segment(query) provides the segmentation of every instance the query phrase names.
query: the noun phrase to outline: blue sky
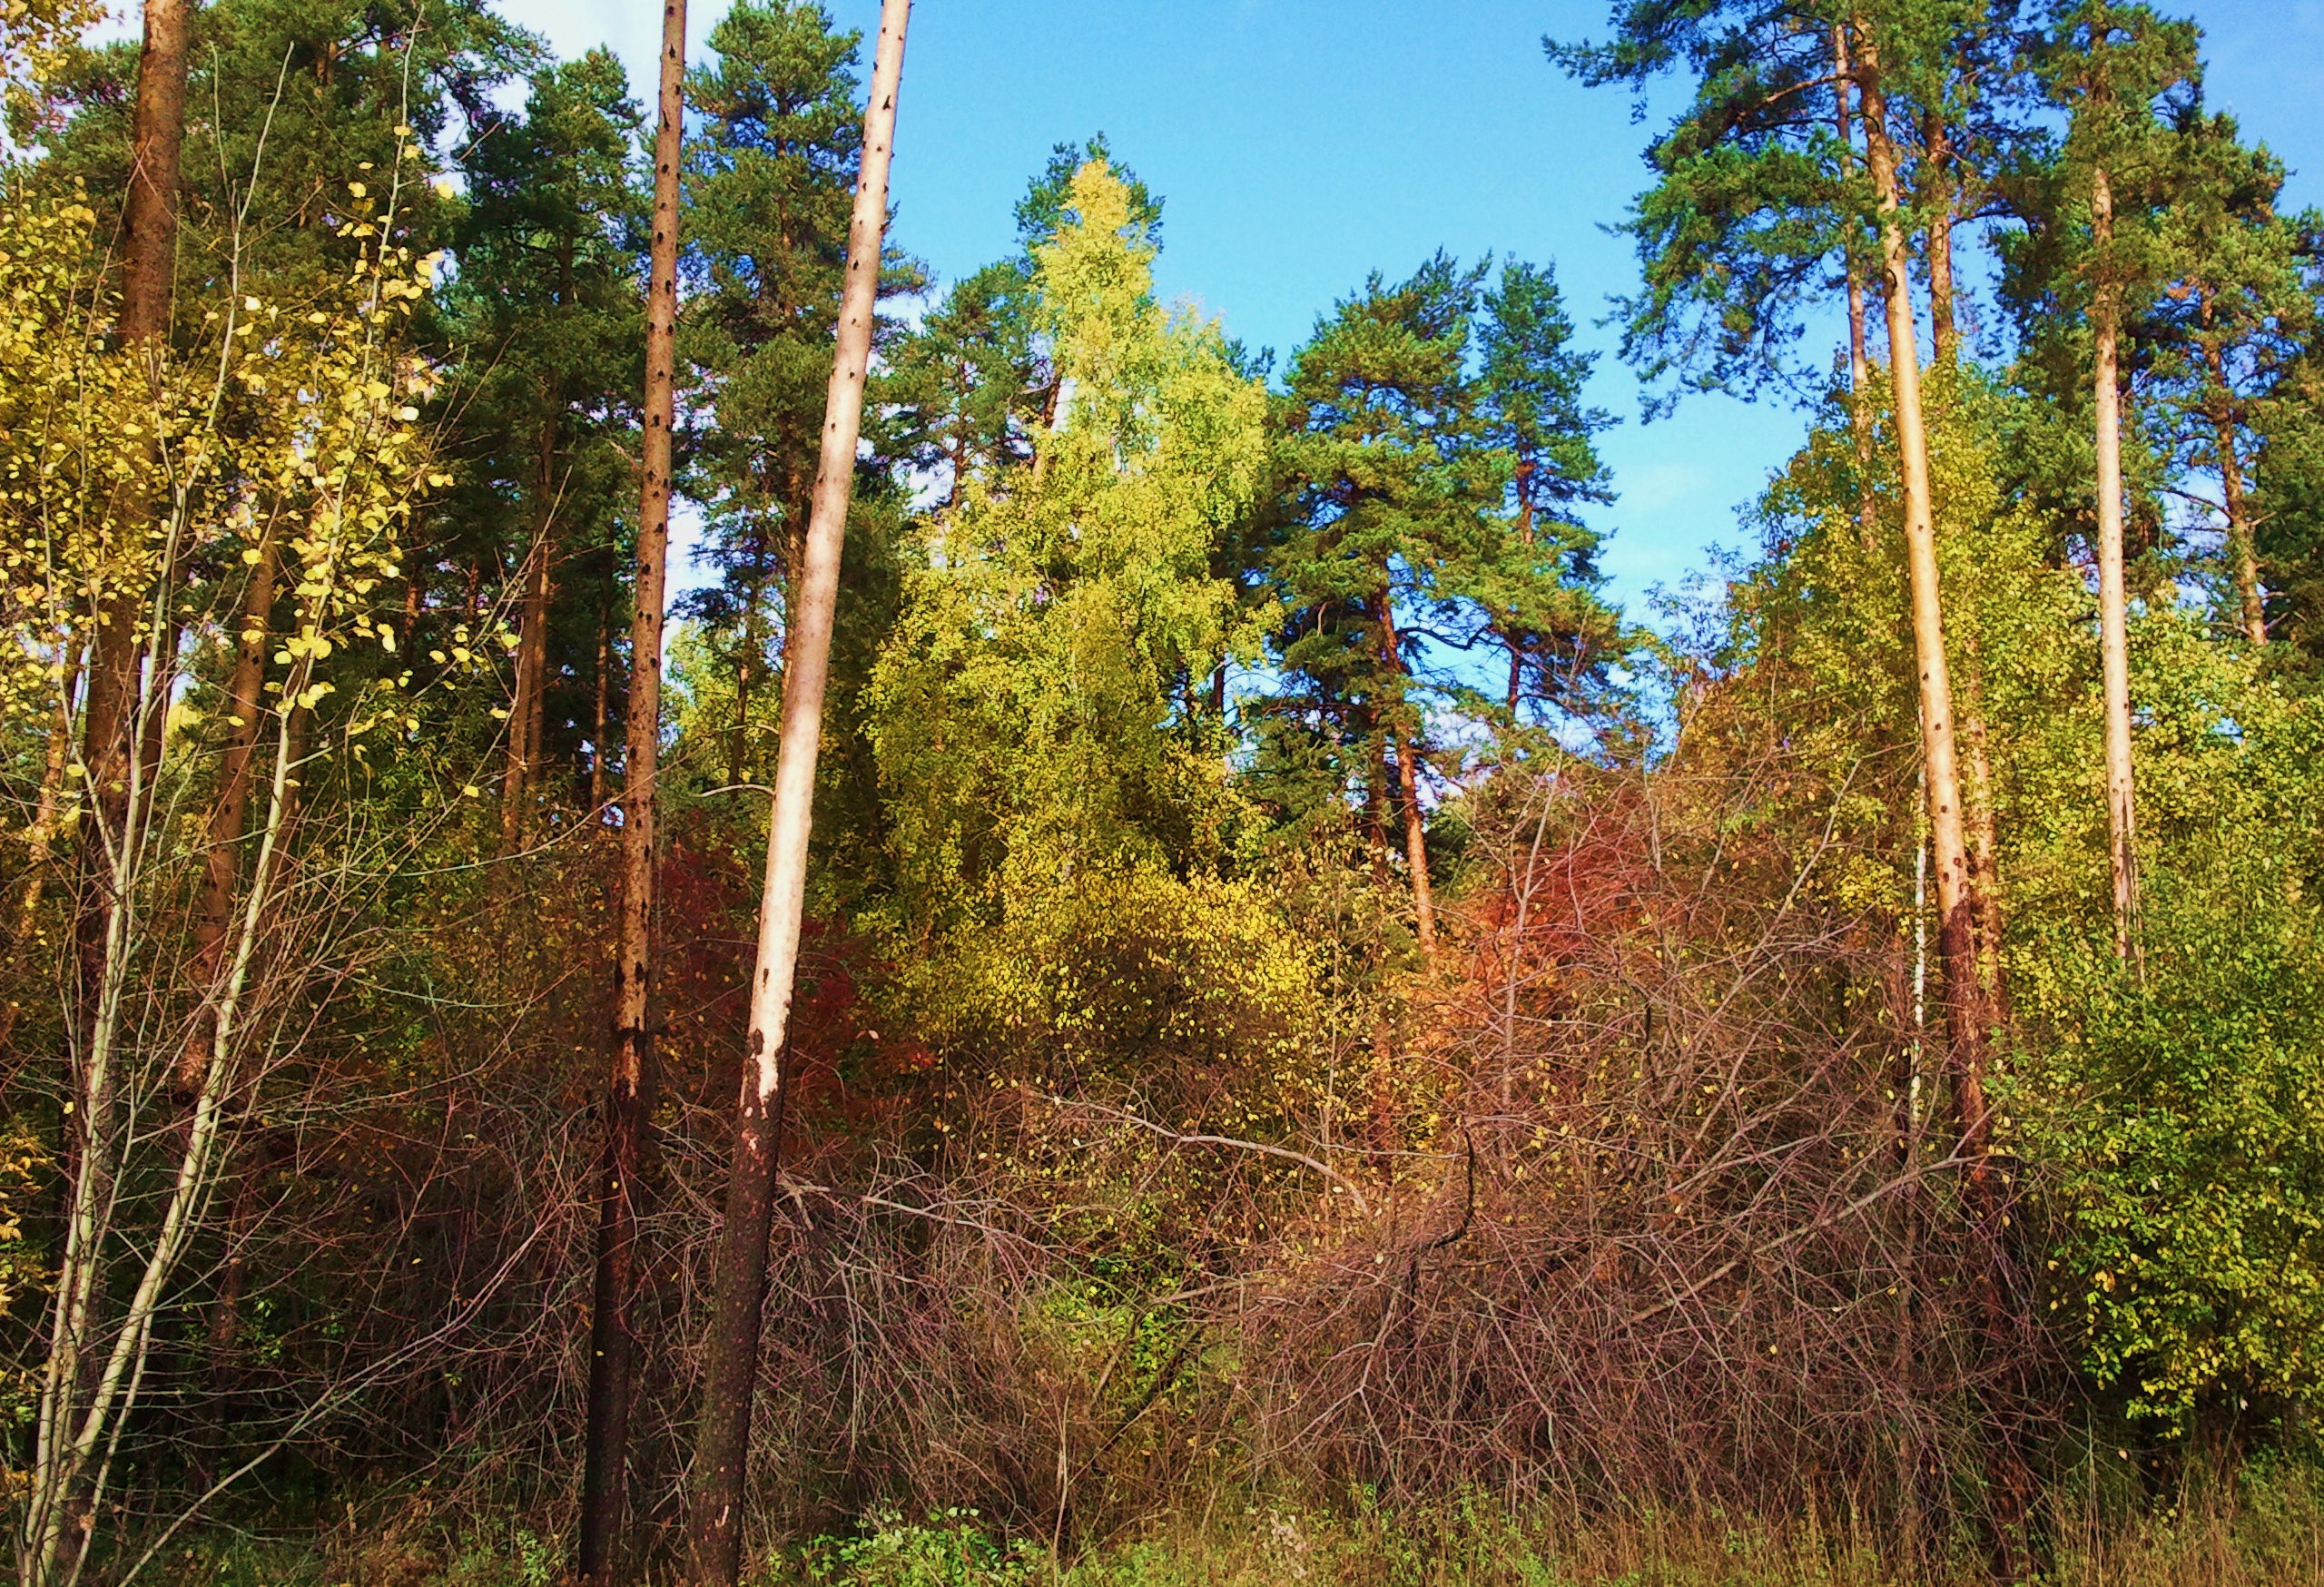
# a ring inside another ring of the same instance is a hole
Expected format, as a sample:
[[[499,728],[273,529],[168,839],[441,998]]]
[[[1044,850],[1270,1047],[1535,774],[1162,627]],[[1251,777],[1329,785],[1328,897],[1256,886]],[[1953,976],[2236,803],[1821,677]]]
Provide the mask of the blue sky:
[[[894,184],[898,241],[950,281],[1003,253],[1012,245],[1011,204],[1054,143],[1105,130],[1118,153],[1167,200],[1160,280],[1165,292],[1194,298],[1246,342],[1290,352],[1323,310],[1375,270],[1405,273],[1437,248],[1553,261],[1587,340],[1603,349],[1595,399],[1626,421],[1602,443],[1621,498],[1591,517],[1610,535],[1602,564],[1617,597],[1637,616],[1645,590],[1709,567],[1709,547],[1742,544],[1735,514],[1798,440],[1801,417],[1783,405],[1693,398],[1673,418],[1641,426],[1635,378],[1611,358],[1605,304],[1636,281],[1629,244],[1600,228],[1620,218],[1643,176],[1639,156],[1656,118],[1634,124],[1627,94],[1575,88],[1544,62],[1539,38],[1602,34],[1608,0],[921,0],[915,7],[901,101]],[[2324,204],[2324,0],[2204,0],[2189,7],[2208,34],[2209,96],[2293,165],[2295,202]],[[661,8],[640,0],[502,0],[506,12],[566,54],[608,43],[628,62],[640,99],[647,100]],[[825,0],[842,25],[872,31],[878,0]],[[722,0],[698,0],[688,21],[697,54]]]

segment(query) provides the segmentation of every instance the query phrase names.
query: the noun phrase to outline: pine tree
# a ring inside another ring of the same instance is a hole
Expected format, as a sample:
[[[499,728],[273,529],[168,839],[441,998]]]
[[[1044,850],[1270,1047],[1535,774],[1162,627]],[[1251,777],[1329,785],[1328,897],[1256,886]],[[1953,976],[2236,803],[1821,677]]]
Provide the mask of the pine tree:
[[[2168,267],[2162,224],[2175,144],[2155,110],[2159,99],[2196,81],[2195,31],[2191,25],[2166,21],[2148,7],[2079,0],[2056,13],[2045,61],[2047,82],[2073,113],[2059,178],[2067,204],[2064,234],[2088,320],[2094,461],[2095,535],[2105,736],[2105,787],[2116,953],[2126,961],[2136,955],[2138,893],[2124,534],[2122,338],[2125,323],[2156,294]]]
[[[576,701],[603,633],[602,587],[620,534],[615,513],[615,482],[629,471],[617,436],[633,421],[639,327],[634,246],[643,220],[629,165],[639,118],[618,61],[603,50],[534,74],[523,114],[499,116],[469,144],[464,162],[468,202],[458,229],[459,271],[448,297],[451,332],[467,350],[449,409],[458,416],[471,541],[467,552],[517,570],[523,590],[501,803],[503,851],[521,844],[549,755],[551,692],[570,671],[576,684],[561,724],[567,749],[588,731],[591,755],[603,756],[602,729],[584,718]],[[573,598],[558,602],[560,569],[578,561],[590,565]]]
[[[675,468],[677,296],[686,6],[684,0],[665,0],[658,63],[643,354],[639,488],[622,810],[620,915],[615,951],[613,1050],[606,1095],[606,1134],[601,1160],[592,1300],[591,1357],[576,1564],[584,1581],[608,1584],[622,1574],[630,1424],[638,1349],[632,1310],[639,1274],[638,1226],[649,1155],[656,1071],[650,1019],[657,954],[655,923],[661,737],[661,693],[667,551]]]
[[[1340,758],[1342,781],[1360,789],[1374,852],[1386,853],[1392,823],[1405,862],[1416,931],[1423,956],[1433,958],[1437,936],[1420,792],[1425,747],[1426,641],[1451,635],[1462,604],[1446,574],[1475,563],[1499,487],[1479,455],[1478,393],[1465,368],[1483,266],[1465,267],[1440,253],[1406,281],[1392,284],[1377,274],[1321,321],[1289,369],[1278,448],[1296,512],[1268,570],[1285,610],[1278,655],[1297,692],[1291,697]]]
[[[1597,455],[1593,438],[1614,422],[1610,414],[1586,405],[1582,391],[1595,358],[1571,346],[1573,330],[1551,269],[1510,261],[1484,298],[1478,330],[1481,440],[1504,457],[1514,536],[1488,537],[1489,554],[1463,580],[1466,592],[1477,599],[1510,659],[1506,708],[1514,720],[1527,697],[1549,706],[1576,704],[1599,682],[1619,643],[1612,615],[1595,595],[1597,535],[1580,520],[1580,505],[1611,503],[1610,474]]]
[[[794,998],[824,700],[866,385],[877,334],[890,169],[911,0],[884,0],[843,255],[843,286],[786,660],[776,788],[770,824],[758,948],[751,980],[749,1053],[737,1107],[734,1159],[721,1240],[687,1519],[690,1577],[706,1587],[724,1587],[740,1577],[746,1474],[770,1231],[781,1146],[788,1028]]]
[[[2207,477],[2222,525],[2224,574],[2233,626],[2252,645],[2269,642],[2268,591],[2257,549],[2261,518],[2254,499],[2254,465],[2275,429],[2308,421],[2307,405],[2268,400],[2317,336],[2317,299],[2302,270],[2324,229],[2324,216],[2280,213],[2278,204],[2286,172],[2273,155],[2241,143],[2232,117],[2189,108],[2175,117],[2162,242],[2170,283],[2127,328],[2132,343],[2151,348],[2151,407],[2181,477]]]
[[[691,74],[688,94],[701,119],[687,148],[687,269],[695,285],[684,350],[696,383],[693,400],[713,417],[690,447],[688,491],[706,508],[705,558],[721,571],[720,585],[692,596],[688,609],[718,640],[733,664],[735,708],[725,756],[728,781],[743,782],[753,763],[753,706],[769,675],[803,555],[829,367],[830,336],[845,276],[845,235],[861,149],[859,85],[851,66],[861,35],[839,32],[822,6],[802,0],[765,0],[732,8],[709,35],[714,61]],[[909,291],[921,284],[915,269],[892,260],[882,273],[883,297]],[[894,328],[881,324],[882,346],[894,340]]]

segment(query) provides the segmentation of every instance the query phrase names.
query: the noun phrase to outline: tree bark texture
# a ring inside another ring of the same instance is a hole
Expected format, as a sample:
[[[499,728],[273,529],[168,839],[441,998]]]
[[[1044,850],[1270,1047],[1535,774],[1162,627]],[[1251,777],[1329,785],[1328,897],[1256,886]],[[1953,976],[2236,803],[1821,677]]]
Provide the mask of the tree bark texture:
[[[762,1306],[783,1099],[783,1064],[801,940],[812,800],[842,546],[873,336],[896,108],[911,0],[883,0],[848,243],[838,334],[796,606],[787,629],[777,767],[758,949],[753,975],[748,1055],[738,1109],[736,1150],[711,1316],[704,1409],[694,1464],[688,1527],[693,1580],[703,1584],[733,1584],[740,1573],[750,1424],[757,1371]]]
[[[1931,211],[1926,231],[1926,254],[1930,288],[1933,354],[1936,366],[1951,369],[1957,361],[1959,341],[1955,307],[1956,296],[1952,240],[1957,200],[1953,182],[1950,131],[1941,113],[1930,112],[1924,121],[1925,159]]]
[[[649,1019],[655,951],[655,838],[663,646],[675,419],[675,348],[686,0],[665,0],[658,81],[641,462],[641,510],[636,541],[621,826],[622,882],[615,966],[614,1049],[606,1102],[606,1139],[601,1168],[582,1503],[576,1562],[582,1579],[606,1587],[623,1573],[629,1427],[635,1378],[635,1298],[638,1271],[637,1227],[650,1137],[655,1067]]]
[[[2125,962],[2134,957],[2137,886],[2127,627],[2119,367],[2120,305],[2108,256],[2112,236],[2112,203],[2109,175],[2102,163],[2092,172],[2092,215],[2098,275],[2092,304],[2098,576],[2104,728],[2104,773],[2116,955]]]
[[[1947,1051],[1961,1155],[1969,1162],[1963,1194],[1972,1224],[1974,1280],[1988,1347],[2004,1363],[2019,1346],[2015,1314],[2005,1288],[2008,1227],[2003,1180],[1984,1160],[1992,1147],[1987,1090],[1992,1011],[1984,995],[1976,953],[1977,882],[1970,866],[1935,534],[1932,486],[1911,293],[1911,260],[1894,145],[1889,136],[1877,43],[1864,34],[1857,16],[1867,163],[1879,212],[1915,653],[1918,677],[1930,852],[1935,876]],[[1996,1575],[2019,1581],[2030,1567],[2028,1538],[2034,1485],[2031,1467],[2015,1430],[2005,1424],[1989,1454],[1990,1531]]]
[[[156,389],[166,357],[177,232],[192,0],[146,0],[132,134],[132,163],[123,212],[123,278],[118,331],[123,345],[143,354]],[[89,676],[83,718],[83,765],[93,787],[90,815],[80,826],[82,885],[76,932],[85,1005],[100,975],[106,921],[113,908],[107,847],[120,841],[127,823],[141,632],[152,593],[141,581],[124,584],[101,596],[89,656]],[[152,519],[150,501],[126,502],[122,530],[124,545],[135,550]],[[84,1036],[91,1014],[81,1011]]]
[[[1931,481],[1911,292],[1909,248],[1901,216],[1901,195],[1892,144],[1886,133],[1877,46],[1866,40],[1859,49],[1868,165],[1880,211],[1892,380],[1933,860],[1935,872],[1947,1034],[1966,1153],[1980,1152],[1986,1135],[1985,1075],[1989,1026],[1974,951],[1974,887],[1967,856],[1952,689],[1935,547]]]

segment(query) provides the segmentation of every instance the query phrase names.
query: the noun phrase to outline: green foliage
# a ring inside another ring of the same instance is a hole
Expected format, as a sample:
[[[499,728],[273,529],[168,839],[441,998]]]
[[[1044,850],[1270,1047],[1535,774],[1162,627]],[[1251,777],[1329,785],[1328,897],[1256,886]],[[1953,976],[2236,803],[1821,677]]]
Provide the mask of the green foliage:
[[[906,1523],[901,1511],[891,1507],[873,1510],[856,1536],[821,1539],[810,1544],[802,1563],[804,1580],[843,1587],[1010,1587],[1037,1581],[1038,1549],[1022,1539],[1007,1548],[990,1538],[974,1509],[950,1508],[935,1512],[920,1523]]]
[[[2173,920],[2150,889],[2145,984],[2127,984],[2096,954],[2076,965],[2087,991],[2037,1072],[2052,1088],[2032,1129],[2043,1159],[2056,1166],[2064,1229],[2053,1307],[2079,1324],[2084,1357],[2099,1383],[2121,1385],[2132,1412],[2185,1425],[2203,1407],[2232,1415],[2257,1402],[2259,1417],[2289,1405],[2324,1407],[2324,1368],[2316,1349],[2324,1323],[2324,1155],[2313,1122],[2324,1108],[2324,1019],[2313,992],[2324,962],[2312,940],[2287,942],[2278,922]]]
[[[956,508],[928,523],[926,565],[907,577],[902,614],[875,672],[866,710],[886,805],[898,892],[880,917],[931,1040],[997,1026],[1045,1031],[1068,1049],[1124,1059],[1133,1034],[1225,1041],[1244,1021],[1214,1003],[1281,1007],[1300,979],[1296,949],[1275,941],[1264,896],[1216,878],[1239,819],[1206,684],[1216,667],[1255,647],[1230,582],[1213,574],[1213,552],[1254,500],[1264,453],[1262,393],[1236,370],[1216,329],[1157,304],[1129,188],[1095,162],[1073,178],[1071,223],[1037,249],[1037,319],[1066,390],[1059,425],[1037,438],[1037,467],[1008,490],[972,479]]]
[[[2020,1084],[2034,1160],[2055,1168],[2063,1228],[2056,1310],[2076,1323],[2085,1358],[2100,1382],[2120,1385],[2133,1411],[2181,1424],[2228,1396],[2276,1409],[2324,1405],[2314,1342],[2324,1321],[2324,1154],[2313,1124],[2324,1101],[2324,937],[2314,902],[2324,864],[2324,786],[2318,778],[2324,720],[2318,700],[2291,694],[2250,657],[2210,644],[2185,616],[2160,613],[2133,627],[2134,702],[2139,713],[2143,958],[2136,971],[2117,971],[2104,947],[2081,936],[2089,911],[2049,912],[2026,923],[2047,941],[2024,985],[2043,1022]]]

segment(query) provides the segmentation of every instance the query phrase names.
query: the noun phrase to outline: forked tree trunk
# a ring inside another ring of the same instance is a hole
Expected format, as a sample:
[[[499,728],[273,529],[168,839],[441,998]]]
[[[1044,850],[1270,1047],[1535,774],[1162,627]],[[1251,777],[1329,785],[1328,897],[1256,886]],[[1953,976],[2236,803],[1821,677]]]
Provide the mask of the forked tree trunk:
[[[846,275],[798,598],[786,631],[782,716],[759,942],[753,977],[748,1054],[737,1113],[734,1157],[710,1322],[703,1414],[697,1435],[688,1522],[691,1577],[707,1587],[734,1583],[740,1573],[750,1424],[758,1365],[762,1305],[782,1122],[783,1065],[801,938],[812,801],[842,547],[875,322],[895,113],[911,0],[883,0],[846,255]]]
[[[2092,172],[2092,212],[2098,275],[2092,305],[2095,429],[2097,546],[2104,728],[2104,773],[2116,955],[2124,961],[2133,959],[2136,937],[2137,886],[2128,655],[2118,356],[2120,328],[2119,297],[2108,256],[2112,236],[2112,202],[2109,175],[2102,163]]]
[[[622,810],[622,888],[615,966],[614,1050],[606,1101],[606,1139],[601,1169],[593,1297],[592,1340],[577,1565],[583,1580],[605,1587],[623,1573],[629,1425],[635,1380],[635,1299],[638,1275],[637,1227],[651,1138],[655,1065],[649,1017],[655,954],[653,928],[662,659],[675,419],[675,341],[686,6],[684,0],[665,0],[658,83],[642,444],[641,513],[636,545]]]

